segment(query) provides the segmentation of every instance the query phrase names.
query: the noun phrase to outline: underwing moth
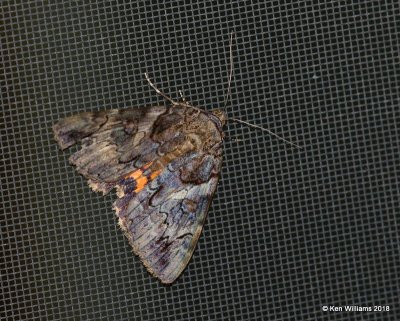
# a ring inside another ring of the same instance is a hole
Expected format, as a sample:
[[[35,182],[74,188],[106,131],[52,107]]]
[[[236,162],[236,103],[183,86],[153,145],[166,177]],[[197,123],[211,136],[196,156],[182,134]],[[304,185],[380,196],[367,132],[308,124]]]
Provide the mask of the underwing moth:
[[[77,143],[81,143],[81,149],[68,158],[79,173],[85,177],[93,190],[107,195],[114,187],[118,198],[113,205],[120,226],[133,249],[150,273],[165,284],[171,284],[179,277],[189,262],[203,228],[209,207],[218,182],[222,159],[223,127],[227,119],[225,112],[218,110],[207,111],[193,106],[183,99],[177,102],[166,96],[153,85],[146,75],[147,80],[153,88],[171,103],[166,106],[137,107],[127,109],[86,112],[68,117],[57,122],[53,127],[54,136],[62,151]]]
[[[211,200],[216,188],[221,167],[223,134],[222,129],[226,119],[224,112],[217,110],[210,112],[196,108],[184,101],[165,106],[137,107],[128,109],[88,112],[77,114],[58,121],[53,127],[54,136],[61,149],[64,150],[79,142],[82,148],[69,157],[70,163],[76,166],[78,173],[84,176],[93,190],[107,194],[115,187],[118,198],[113,205],[121,228],[133,249],[150,273],[166,285],[175,281],[186,267],[194,251],[205,222]]]

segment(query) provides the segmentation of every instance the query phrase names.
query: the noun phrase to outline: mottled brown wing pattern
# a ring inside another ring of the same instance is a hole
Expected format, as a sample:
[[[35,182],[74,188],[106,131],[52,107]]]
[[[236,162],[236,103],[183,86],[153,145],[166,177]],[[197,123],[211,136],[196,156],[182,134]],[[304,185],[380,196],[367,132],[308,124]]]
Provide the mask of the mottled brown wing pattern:
[[[216,188],[222,159],[222,127],[224,120],[220,112],[214,114],[191,108],[186,105],[174,105],[167,108],[162,106],[84,113],[64,119],[53,126],[55,137],[61,148],[65,149],[80,141],[83,147],[70,157],[70,162],[75,165],[79,173],[88,179],[90,186],[95,190],[107,193],[116,186],[118,198],[114,205],[121,226],[133,249],[150,272],[164,283],[172,283],[181,273],[189,262],[203,227],[212,196]]]

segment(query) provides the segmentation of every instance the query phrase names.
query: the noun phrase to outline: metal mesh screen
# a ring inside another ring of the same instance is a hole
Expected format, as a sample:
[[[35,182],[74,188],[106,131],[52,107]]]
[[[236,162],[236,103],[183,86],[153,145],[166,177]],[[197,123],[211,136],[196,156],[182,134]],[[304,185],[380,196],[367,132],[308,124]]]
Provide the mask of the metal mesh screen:
[[[2,104],[0,121],[1,139],[1,259],[0,320],[399,320],[399,146],[399,95],[400,91],[399,26],[400,5],[398,1],[337,1],[321,2],[235,1],[231,2],[65,1],[1,1]],[[209,109],[221,106],[226,88],[229,59],[229,34],[235,32],[232,98],[227,110],[229,115],[267,128],[302,145],[302,149],[296,150],[265,134],[236,124],[229,124],[226,133],[232,139],[225,142],[224,166],[206,226],[191,262],[176,284],[167,288],[150,276],[130,248],[117,226],[111,206],[115,195],[104,197],[90,191],[85,181],[67,162],[70,151],[61,154],[53,140],[50,126],[59,119],[81,111],[151,105],[162,101],[143,79],[146,71],[165,92],[176,98],[179,88],[193,104]],[[382,306],[390,310],[365,312],[323,311],[323,306],[343,307],[350,305],[366,307]]]

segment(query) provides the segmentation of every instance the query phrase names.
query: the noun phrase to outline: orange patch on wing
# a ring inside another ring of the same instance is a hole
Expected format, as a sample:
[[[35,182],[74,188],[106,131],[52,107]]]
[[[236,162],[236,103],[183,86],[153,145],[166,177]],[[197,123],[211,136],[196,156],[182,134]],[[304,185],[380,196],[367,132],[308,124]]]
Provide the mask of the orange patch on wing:
[[[143,176],[137,179],[136,180],[137,187],[136,188],[134,191],[136,193],[140,192],[145,186],[147,184],[148,180],[146,176]]]
[[[125,176],[125,179],[130,178],[134,180],[136,184],[136,189],[133,191],[136,193],[141,192],[139,191],[143,190],[146,185],[147,184],[158,176],[159,176],[162,171],[161,169],[155,171],[150,173],[150,174],[149,178],[148,175],[143,175],[146,169],[148,169],[153,163],[154,162],[150,162],[146,164],[141,168],[136,170],[137,171],[132,172]]]
[[[137,193],[141,191],[146,185],[148,183],[157,177],[162,171],[163,170],[156,170],[156,171],[151,173],[149,178],[145,176],[142,176],[137,179],[136,180],[137,187],[136,188],[134,192]]]
[[[149,162],[143,166],[143,170],[145,170],[151,166],[153,162],[151,161]]]
[[[133,178],[131,179],[136,180],[141,177],[143,173],[146,169],[150,167],[153,162],[150,162],[146,164],[141,168],[135,171],[128,174],[125,178]]]
[[[156,171],[151,173],[150,178],[152,180],[156,178],[158,175],[159,177],[159,175],[162,171],[163,170],[158,170]]]

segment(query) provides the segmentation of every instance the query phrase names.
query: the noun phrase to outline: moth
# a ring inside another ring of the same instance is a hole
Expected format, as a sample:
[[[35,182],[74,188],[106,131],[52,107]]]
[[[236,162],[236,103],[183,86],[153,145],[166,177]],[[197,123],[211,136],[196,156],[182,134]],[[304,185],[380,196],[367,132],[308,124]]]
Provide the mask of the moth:
[[[81,149],[68,158],[79,173],[85,177],[93,190],[105,194],[116,188],[117,198],[113,205],[119,224],[135,253],[141,260],[149,272],[164,284],[171,284],[181,275],[191,258],[203,228],[209,207],[218,182],[222,159],[223,128],[228,118],[222,110],[207,111],[193,106],[184,99],[174,101],[158,90],[145,73],[150,85],[161,95],[169,101],[170,105],[153,106],[145,108],[138,107],[120,110],[114,109],[106,111],[85,112],[62,119],[53,126],[54,136],[61,149],[64,150],[80,142]],[[256,128],[260,127],[236,120]]]
[[[153,106],[146,108],[115,109],[106,111],[86,112],[62,119],[53,126],[54,136],[62,151],[79,142],[83,147],[69,158],[70,163],[76,166],[76,170],[87,179],[91,188],[95,191],[105,194],[116,188],[118,198],[113,205],[120,226],[133,249],[150,273],[166,284],[173,283],[186,267],[194,251],[205,221],[212,197],[216,189],[219,175],[221,169],[223,133],[222,129],[226,121],[226,116],[224,112],[217,110],[210,112],[198,109],[185,102],[177,102],[168,106]]]

